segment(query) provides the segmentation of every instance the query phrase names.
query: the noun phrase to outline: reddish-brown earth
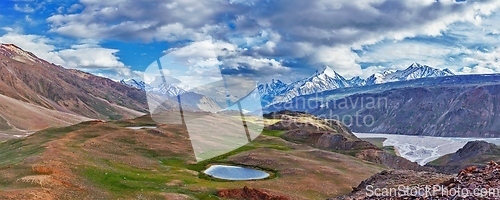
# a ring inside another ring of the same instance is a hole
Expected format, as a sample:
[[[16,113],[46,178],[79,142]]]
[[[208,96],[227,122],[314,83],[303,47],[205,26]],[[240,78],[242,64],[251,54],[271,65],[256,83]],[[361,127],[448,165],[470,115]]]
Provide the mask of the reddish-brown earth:
[[[492,161],[484,167],[471,166],[464,169],[455,176],[431,172],[420,172],[405,170],[384,171],[373,176],[362,182],[355,188],[351,194],[344,196],[331,199],[415,199],[500,199],[500,165]],[[381,192],[378,194],[381,196],[373,195],[374,188],[392,188],[398,191],[386,196]],[[421,193],[406,193],[399,189],[400,186],[411,188],[417,188],[421,190]],[[434,188],[428,192],[424,192],[426,187]],[[481,191],[487,191],[485,194]]]
[[[224,198],[238,199],[253,200],[290,200],[290,198],[284,195],[276,194],[274,194],[268,191],[260,189],[252,188],[245,187],[241,189],[224,189],[220,190],[217,192],[217,196]]]

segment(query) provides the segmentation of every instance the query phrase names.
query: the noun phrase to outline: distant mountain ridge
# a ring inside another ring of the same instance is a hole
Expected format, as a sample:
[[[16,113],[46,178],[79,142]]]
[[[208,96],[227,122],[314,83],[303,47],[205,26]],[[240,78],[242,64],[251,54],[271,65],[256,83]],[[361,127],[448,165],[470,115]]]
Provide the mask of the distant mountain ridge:
[[[271,83],[262,83],[257,86],[258,92],[263,102],[263,106],[267,106],[279,103],[287,102],[298,96],[313,94],[336,89],[379,84],[390,82],[404,81],[422,78],[449,76],[455,75],[450,70],[446,69],[442,70],[433,68],[429,66],[414,63],[404,70],[393,70],[374,74],[366,79],[357,76],[350,79],[345,78],[328,66],[324,67],[323,70],[315,72],[313,75],[307,78],[287,84],[280,80],[272,79]],[[153,83],[148,84],[141,80],[130,79],[118,81],[122,84],[148,92],[152,92],[161,95],[172,97],[187,93],[188,92],[171,84],[162,83],[154,85]]]
[[[193,92],[187,91],[183,89],[172,84],[165,83],[161,81],[153,81],[153,83],[148,84],[141,80],[131,79],[123,79],[118,82],[122,84],[131,87],[139,89],[144,92],[150,97],[154,96],[157,101],[168,101],[169,106],[166,108],[160,108],[163,110],[168,110],[173,107],[178,107],[178,102],[177,96],[179,96],[183,99],[182,104],[184,110],[197,111],[203,111],[216,112],[222,110],[222,109],[217,101],[201,94]]]
[[[119,81],[121,82],[120,83],[125,85],[139,89],[145,91],[149,88],[146,87],[148,87],[144,81],[133,79],[123,79]]]
[[[184,90],[171,84],[163,83],[161,83],[157,85],[148,84],[141,80],[131,79],[122,79],[124,80],[120,80],[120,83],[131,87],[139,89],[146,92],[153,92],[164,95],[170,96],[172,97],[186,93],[188,92]]]
[[[298,96],[317,93],[328,90],[331,90],[339,88],[349,87],[348,81],[342,76],[333,70],[329,67],[325,67],[323,71],[317,72],[313,75],[305,79],[294,82],[288,85],[287,88],[274,98],[272,103],[277,102],[285,102],[290,100]]]
[[[386,83],[387,82],[404,81],[422,78],[450,76],[454,75],[449,69],[439,70],[441,69],[436,69],[426,65],[422,65],[418,63],[412,63],[407,69],[403,70],[395,70],[387,71],[383,73],[376,73],[366,79],[366,85]]]
[[[258,86],[260,95],[263,97],[263,101],[266,106],[289,101],[296,97],[304,95],[308,95],[335,89],[380,84],[391,82],[414,80],[415,79],[435,77],[451,76],[455,75],[448,69],[441,70],[433,68],[429,66],[417,63],[413,63],[406,70],[392,70],[381,73],[376,73],[365,79],[358,76],[348,79],[345,78],[329,67],[325,67],[322,71],[317,72],[310,77],[288,84],[286,84],[279,80],[273,80],[271,84],[261,84]]]

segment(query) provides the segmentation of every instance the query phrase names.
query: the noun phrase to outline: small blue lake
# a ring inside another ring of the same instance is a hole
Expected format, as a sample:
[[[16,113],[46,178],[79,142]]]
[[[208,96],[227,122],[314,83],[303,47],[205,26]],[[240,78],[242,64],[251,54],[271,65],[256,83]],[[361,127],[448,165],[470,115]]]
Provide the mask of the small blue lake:
[[[213,165],[204,171],[205,175],[206,174],[216,178],[227,180],[254,180],[267,178],[271,175],[263,171],[254,169],[236,166],[218,165]]]

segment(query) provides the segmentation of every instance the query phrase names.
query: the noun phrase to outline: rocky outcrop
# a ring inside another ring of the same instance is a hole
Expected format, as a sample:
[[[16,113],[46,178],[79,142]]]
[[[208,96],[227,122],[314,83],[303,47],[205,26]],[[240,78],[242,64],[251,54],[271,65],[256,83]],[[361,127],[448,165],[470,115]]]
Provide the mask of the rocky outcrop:
[[[457,173],[462,169],[472,166],[480,166],[484,167],[486,163],[492,160],[496,161],[500,161],[500,148],[494,144],[489,143],[484,141],[472,141],[467,143],[464,147],[460,149],[456,152],[442,157],[426,165],[432,167],[443,173],[453,174]]]
[[[281,119],[284,117],[290,116],[297,117],[304,117],[312,116],[304,112],[296,111],[285,110],[281,110],[276,112],[271,112],[263,115],[264,118],[271,119]]]
[[[462,170],[455,176],[431,172],[419,172],[408,170],[404,170],[384,171],[373,176],[366,180],[361,182],[357,187],[353,188],[353,192],[348,195],[340,197],[330,198],[331,200],[336,199],[500,199],[500,165],[495,162],[491,161],[484,167],[471,166]],[[384,188],[394,190],[391,192],[383,192]],[[380,189],[378,193],[374,192],[376,188]],[[421,192],[409,192],[412,190]]]
[[[342,134],[334,132],[324,131],[313,131],[301,129],[298,129],[289,131],[281,136],[286,140],[298,143],[305,143],[311,146],[319,149],[330,150],[349,150],[372,149],[378,149],[376,146],[368,142],[360,140],[361,139],[348,138]]]
[[[312,115],[299,112],[285,110],[283,111],[270,113],[265,115],[264,117],[270,119],[279,119],[280,121],[266,127],[266,129],[271,130],[280,130],[287,131],[300,130],[323,131],[331,132],[343,135],[345,137],[352,140],[359,140],[351,131],[346,125],[341,122],[337,120],[329,119],[323,119],[316,117]]]
[[[400,188],[407,187],[412,187],[431,185],[436,185],[452,178],[452,176],[431,172],[418,172],[410,170],[394,170],[392,171],[383,171],[374,175],[366,180],[361,182],[357,187],[354,187],[351,194],[339,197],[330,198],[329,200],[373,199],[419,199],[416,197],[407,196]],[[376,189],[385,189],[383,188],[392,189],[394,192],[386,194],[375,192]],[[421,197],[419,198],[426,199]]]
[[[482,196],[485,198],[500,198],[500,166],[497,162],[490,161],[490,163],[484,167],[471,166],[463,170],[455,177],[449,180],[442,183],[448,190],[457,190],[466,189],[472,191],[479,189],[496,189],[496,193],[495,196]]]
[[[356,153],[355,156],[361,159],[375,163],[381,164],[386,166],[392,169],[409,170],[420,171],[426,171],[435,172],[436,170],[430,167],[420,165],[415,162],[412,162],[404,158],[390,153],[379,149],[366,149]]]
[[[224,189],[220,190],[217,192],[217,196],[224,198],[236,199],[247,200],[288,200],[291,198],[281,195],[272,194],[271,192],[264,190],[253,188],[249,188],[245,186],[244,188],[240,189]]]
[[[324,126],[319,126],[316,124],[309,123],[305,122],[296,121],[288,120],[285,120],[278,122],[267,127],[268,130],[287,130],[306,129],[315,129],[317,130],[324,131],[328,130],[328,128]]]

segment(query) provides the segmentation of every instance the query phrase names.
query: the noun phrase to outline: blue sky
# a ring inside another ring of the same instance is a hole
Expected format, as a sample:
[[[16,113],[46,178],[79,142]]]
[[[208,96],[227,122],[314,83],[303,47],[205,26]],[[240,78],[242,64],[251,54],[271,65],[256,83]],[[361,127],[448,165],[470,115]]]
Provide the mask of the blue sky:
[[[186,66],[186,74],[181,79],[189,80],[201,74],[212,74],[213,66],[221,66],[223,73],[239,74],[267,82],[273,78],[290,82],[309,75],[325,66],[329,66],[346,77],[360,76],[365,77],[385,70],[405,68],[415,61],[438,68],[448,68],[457,74],[478,73],[500,73],[500,12],[500,0],[470,0],[457,2],[453,0],[357,0],[309,0],[209,0],[205,1],[187,0],[146,0],[142,1],[126,0],[75,0],[71,1],[55,0],[2,0],[0,4],[0,43],[13,43],[49,61],[66,67],[79,69],[114,79],[141,77],[146,68],[164,55]]]

